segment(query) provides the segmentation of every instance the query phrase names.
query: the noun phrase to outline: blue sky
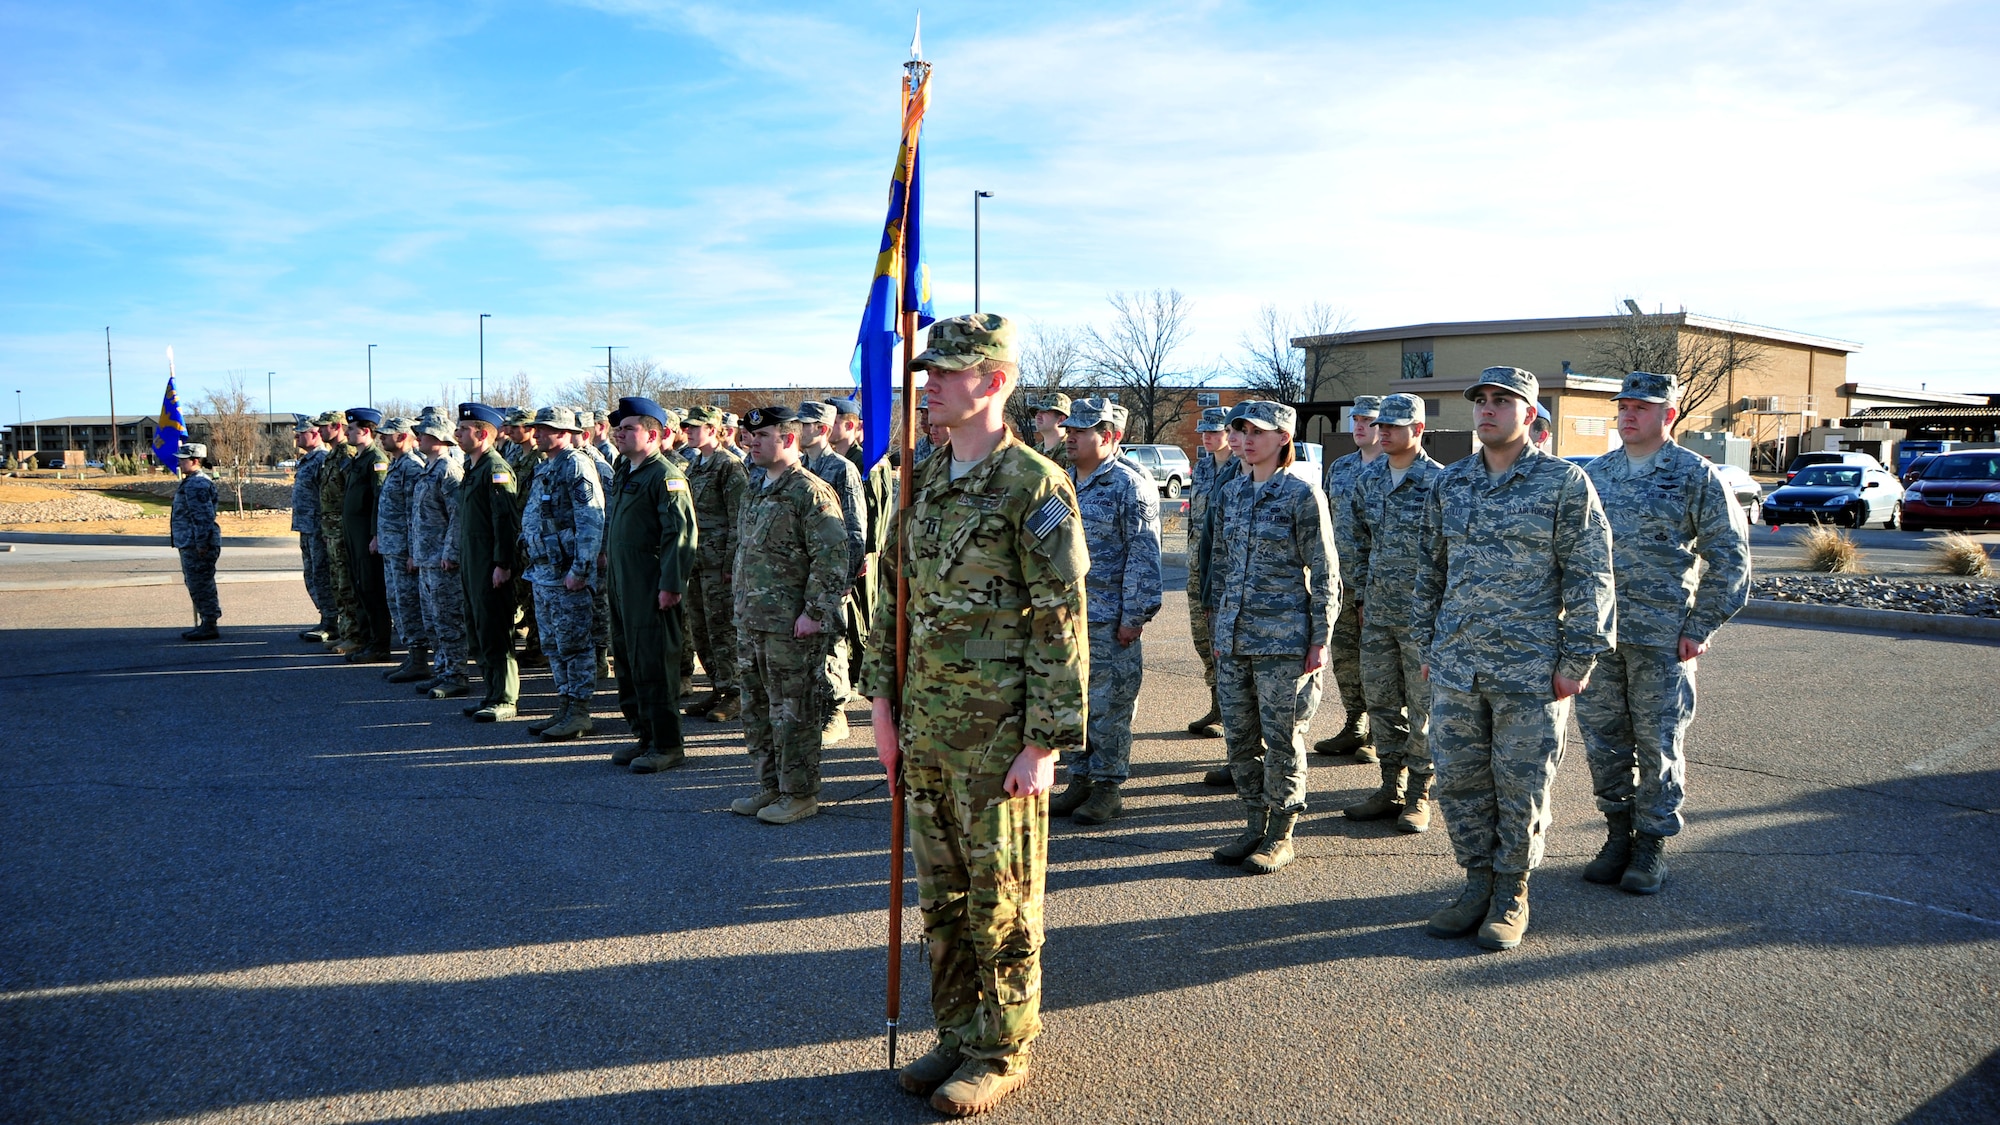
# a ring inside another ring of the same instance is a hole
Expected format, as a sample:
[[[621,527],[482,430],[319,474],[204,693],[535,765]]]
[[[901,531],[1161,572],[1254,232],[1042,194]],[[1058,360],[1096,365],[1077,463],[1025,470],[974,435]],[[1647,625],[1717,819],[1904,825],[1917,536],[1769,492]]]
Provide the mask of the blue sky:
[[[1991,4],[1826,2],[1005,5],[934,2],[924,10],[926,53],[938,68],[927,142],[931,262],[943,313],[970,309],[970,191],[986,188],[985,307],[1047,325],[1103,321],[1108,291],[1174,287],[1196,302],[1189,365],[1232,359],[1260,304],[1329,303],[1361,328],[1444,319],[1608,313],[1624,297],[1861,342],[1849,374],[1865,381],[2000,392],[2000,15]],[[488,312],[487,377],[525,371],[545,389],[584,375],[613,343],[716,386],[843,382],[883,211],[912,6],[666,3],[155,3],[0,4],[0,394],[18,388],[28,417],[103,410],[103,326],[112,326],[121,412],[152,410],[173,345],[186,398],[234,373],[275,372],[280,410],[359,403],[372,342],[378,397],[422,398],[477,372],[477,313]]]

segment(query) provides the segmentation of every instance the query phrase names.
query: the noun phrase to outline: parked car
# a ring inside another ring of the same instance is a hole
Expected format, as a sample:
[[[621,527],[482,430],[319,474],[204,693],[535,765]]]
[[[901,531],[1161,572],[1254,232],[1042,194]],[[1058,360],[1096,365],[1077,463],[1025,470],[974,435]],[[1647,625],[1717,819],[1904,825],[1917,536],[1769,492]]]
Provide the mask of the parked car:
[[[277,463],[275,467],[281,470],[293,470],[297,468],[298,464],[298,460],[285,460]]]
[[[1294,442],[1294,464],[1307,464],[1324,476],[1323,461],[1324,448],[1319,443],[1303,442]]]
[[[1192,479],[1192,466],[1186,453],[1178,447],[1169,445],[1125,445],[1121,451],[1124,456],[1152,475],[1165,497],[1178,498]]]
[[[1797,456],[1787,469],[1786,480],[1788,484],[1798,472],[1811,465],[1830,464],[1841,464],[1858,465],[1879,470],[1883,467],[1873,456],[1865,453],[1836,451],[1802,453]]]
[[[1919,531],[1935,527],[2000,527],[2000,450],[1983,450],[1964,450],[1936,455],[1906,495],[1904,525],[1906,530]]]
[[[1763,495],[1762,485],[1745,470],[1732,465],[1716,464],[1715,469],[1746,516],[1747,522],[1754,525],[1760,522]]]
[[[1919,455],[1907,461],[1906,466],[1899,477],[1907,490],[1916,480],[1920,478],[1927,467],[1937,457],[1936,453]]]
[[[1790,482],[1776,489],[1763,503],[1760,522],[1775,525],[1793,522],[1833,522],[1857,528],[1879,521],[1886,527],[1896,527],[1902,505],[1903,490],[1896,478],[1881,468],[1851,463],[1820,463],[1800,468]]]

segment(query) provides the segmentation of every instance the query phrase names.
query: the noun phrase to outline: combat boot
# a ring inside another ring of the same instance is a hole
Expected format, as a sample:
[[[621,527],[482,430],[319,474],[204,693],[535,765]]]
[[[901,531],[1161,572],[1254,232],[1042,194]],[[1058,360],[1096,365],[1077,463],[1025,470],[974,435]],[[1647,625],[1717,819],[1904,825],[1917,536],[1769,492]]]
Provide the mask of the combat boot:
[[[614,671],[611,658],[608,654],[600,652],[597,657],[595,671],[595,678],[601,682],[614,680]]]
[[[543,739],[553,741],[567,741],[592,732],[594,726],[587,701],[566,699],[560,721],[543,729],[539,734]]]
[[[678,767],[685,762],[685,752],[682,748],[677,747],[669,749],[655,748],[633,760],[630,764],[631,772],[635,774],[650,774],[664,771]]]
[[[1317,754],[1332,756],[1359,752],[1362,747],[1369,747],[1370,760],[1374,760],[1369,720],[1366,711],[1357,710],[1348,714],[1345,724],[1340,732],[1315,744],[1312,751]]]
[[[491,723],[511,721],[517,717],[517,708],[514,704],[493,703],[483,705],[472,713],[472,720],[479,723]]]
[[[1089,778],[1073,774],[1070,781],[1063,791],[1050,798],[1049,811],[1052,817],[1071,815],[1088,800],[1093,785]]]
[[[1232,768],[1226,764],[1204,773],[1202,780],[1205,786],[1221,788],[1234,786],[1234,778]]]
[[[822,747],[833,746],[845,740],[850,735],[850,727],[844,709],[835,706],[822,729],[820,737]]]
[[[780,792],[774,788],[760,790],[759,794],[749,797],[739,798],[733,801],[730,806],[731,811],[739,815],[748,816],[757,816],[762,809],[780,800]]]
[[[1261,806],[1246,810],[1246,831],[1233,841],[1214,850],[1211,854],[1217,863],[1225,865],[1239,865],[1262,845],[1269,818],[1269,812],[1266,807]]]
[[[332,652],[344,657],[361,650],[364,646],[361,641],[355,638],[342,637],[332,642],[330,646]]]
[[[1072,822],[1085,825],[1096,825],[1106,823],[1118,817],[1122,811],[1122,800],[1119,784],[1109,782],[1093,782],[1089,796],[1071,815]]]
[[[345,655],[345,662],[356,664],[369,664],[388,663],[393,660],[392,654],[388,648],[365,647]]]
[[[1452,904],[1437,912],[1429,919],[1426,929],[1432,936],[1442,938],[1462,937],[1480,926],[1488,912],[1494,891],[1495,876],[1490,867],[1474,867],[1466,870],[1466,882],[1458,897]]]
[[[1519,945],[1529,925],[1529,908],[1527,888],[1528,873],[1495,874],[1493,896],[1484,923],[1480,926],[1476,941],[1482,948],[1498,951],[1511,950]]]
[[[1274,811],[1270,813],[1268,827],[1260,847],[1244,860],[1243,866],[1257,874],[1273,874],[1290,864],[1294,858],[1292,834],[1299,815],[1292,812]]]
[[[956,1117],[970,1116],[989,1110],[1007,1095],[1025,1083],[1029,1072],[1024,1064],[1011,1073],[1004,1073],[1000,1063],[982,1059],[966,1059],[948,1080],[932,1094],[930,1101],[932,1107],[942,1113]]]
[[[682,708],[682,714],[689,718],[703,717],[721,701],[722,696],[719,691],[711,691],[704,695],[699,697]]]
[[[523,668],[545,668],[549,666],[548,656],[541,649],[530,649],[523,651],[517,659],[517,666]]]
[[[448,676],[439,679],[427,693],[430,698],[439,700],[452,698],[463,697],[469,694],[469,682],[461,676]]]
[[[1602,885],[1618,884],[1631,860],[1633,817],[1629,809],[1605,813],[1608,827],[1607,839],[1595,857],[1583,869],[1583,878],[1587,881]]]
[[[323,644],[332,639],[335,629],[334,623],[322,620],[318,624],[299,633],[299,639],[306,642]]]
[[[1417,774],[1411,773],[1396,824],[1398,831],[1413,834],[1428,831],[1432,815],[1432,804],[1429,798],[1435,779],[1434,773]]]
[[[560,697],[560,704],[556,711],[546,719],[527,724],[525,730],[532,736],[539,736],[545,731],[561,724],[567,719],[572,706],[571,700],[567,697]]]
[[[1343,810],[1345,817],[1357,820],[1372,820],[1385,818],[1399,813],[1403,804],[1408,772],[1407,768],[1399,764],[1379,763],[1382,784],[1373,794],[1360,803]]]
[[[182,632],[181,636],[184,641],[198,641],[218,639],[220,635],[216,623],[212,621],[205,621],[196,627]]]
[[[1667,869],[1662,853],[1666,838],[1639,831],[1633,838],[1630,860],[1619,882],[1620,889],[1632,893],[1646,895],[1657,894],[1662,888]]]
[[[722,696],[704,716],[707,722],[722,723],[731,721],[739,717],[742,709],[740,693],[729,693]]]
[[[941,1043],[927,1053],[899,1071],[898,1081],[904,1090],[921,1095],[929,1095],[950,1078],[964,1061],[964,1057],[956,1046],[949,1046]]]
[[[652,749],[649,738],[642,736],[630,746],[621,747],[612,753],[611,760],[613,765],[619,767],[628,767],[637,759],[650,753]]]
[[[787,795],[757,811],[756,816],[763,823],[774,825],[786,825],[815,815],[819,809],[816,797]]]
[[[1221,723],[1222,719],[1219,704],[1211,692],[1211,706],[1207,714],[1187,724],[1187,732],[1197,737],[1210,738],[1221,738],[1223,734]]]
[[[412,683],[431,678],[430,668],[432,661],[432,653],[427,647],[418,646],[411,649],[403,665],[389,673],[385,678],[390,683]]]

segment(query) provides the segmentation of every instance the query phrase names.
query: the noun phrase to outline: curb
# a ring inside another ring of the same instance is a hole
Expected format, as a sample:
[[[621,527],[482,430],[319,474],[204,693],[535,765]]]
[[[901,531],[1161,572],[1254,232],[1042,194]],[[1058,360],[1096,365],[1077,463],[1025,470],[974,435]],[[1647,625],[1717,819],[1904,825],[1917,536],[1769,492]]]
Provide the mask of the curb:
[[[99,535],[0,531],[0,543],[109,546],[172,546],[171,536]],[[262,536],[225,536],[220,540],[223,547],[260,548],[296,547],[298,538],[294,535],[284,537]]]
[[[1866,629],[1987,640],[2000,640],[2000,618],[1991,618],[1756,599],[1752,599],[1734,619],[1825,626],[1842,629]]]

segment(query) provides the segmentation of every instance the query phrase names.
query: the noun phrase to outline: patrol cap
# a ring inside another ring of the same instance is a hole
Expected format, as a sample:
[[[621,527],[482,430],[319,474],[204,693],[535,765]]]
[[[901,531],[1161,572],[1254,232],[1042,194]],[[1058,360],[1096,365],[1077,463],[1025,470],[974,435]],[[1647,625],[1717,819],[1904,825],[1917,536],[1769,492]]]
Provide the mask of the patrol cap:
[[[681,408],[668,406],[663,408],[667,421],[668,426],[672,428],[680,428],[684,425],[687,412]]]
[[[731,427],[739,426],[741,420],[739,416],[731,412],[724,412],[721,416],[723,425]]]
[[[1233,412],[1232,422],[1241,421],[1260,429],[1269,430],[1280,430],[1295,434],[1296,412],[1292,407],[1271,400],[1247,400],[1238,404]]]
[[[383,421],[379,430],[383,435],[394,435],[409,434],[413,432],[412,425],[407,419],[400,417],[392,417]]]
[[[928,390],[920,392],[917,409],[921,411],[929,411]]]
[[[379,428],[383,419],[381,412],[372,408],[365,407],[349,408],[345,413],[345,421],[351,425],[363,425],[373,428]]]
[[[533,415],[527,410],[521,407],[513,406],[506,409],[504,416],[504,424],[510,426],[517,426],[532,425]]]
[[[747,430],[754,430],[785,423],[798,421],[797,414],[792,408],[781,405],[755,408],[744,417],[743,428]]]
[[[495,408],[482,403],[471,402],[458,404],[457,419],[461,421],[474,421],[484,423],[497,428],[507,424],[507,415]]]
[[[852,398],[834,397],[823,401],[832,406],[837,414],[859,417],[861,412],[859,403]]]
[[[440,415],[428,414],[420,417],[418,421],[411,426],[411,432],[419,436],[426,436],[442,441],[452,440],[453,432],[450,423]]]
[[[202,460],[206,458],[208,453],[206,445],[202,443],[184,442],[179,445],[177,460]]]
[[[1225,430],[1229,411],[1225,408],[1218,406],[1204,409],[1196,427],[1197,432],[1221,432]]]
[[[1377,418],[1384,400],[1381,396],[1363,395],[1355,399],[1350,410],[1350,417]]]
[[[1035,404],[1035,411],[1048,411],[1066,415],[1072,411],[1072,400],[1063,392],[1052,392],[1042,396]]]
[[[800,404],[796,411],[797,419],[802,422],[820,424],[831,424],[838,415],[829,403],[814,401],[805,401]]]
[[[1072,410],[1059,425],[1066,429],[1091,429],[1102,423],[1109,423],[1113,430],[1122,432],[1126,429],[1129,413],[1126,408],[1107,399],[1094,397],[1081,400],[1072,404]]]
[[[1015,330],[1012,322],[996,314],[973,313],[937,321],[930,327],[926,350],[911,361],[911,370],[930,369],[956,371],[968,369],[985,360],[1015,363]]]
[[[1410,394],[1398,393],[1381,398],[1376,425],[1410,426],[1425,421],[1426,409],[1422,399]]]
[[[569,432],[580,432],[575,411],[554,407],[542,407],[536,413],[531,423],[537,427]]]
[[[631,417],[651,417],[663,427],[667,424],[667,415],[665,409],[652,398],[640,396],[626,396],[620,398],[617,408],[610,412],[608,419],[614,426]]]
[[[313,418],[313,425],[320,427],[328,427],[342,425],[344,416],[338,411],[328,410]]]
[[[1477,380],[1464,391],[1464,397],[1469,400],[1475,398],[1479,387],[1492,386],[1505,390],[1522,398],[1532,405],[1539,400],[1539,385],[1537,377],[1527,370],[1509,366],[1493,366],[1483,370]]]
[[[318,428],[315,419],[302,415],[295,415],[295,433],[302,434],[314,431]]]
[[[1677,400],[1679,387],[1674,375],[1635,371],[1628,374],[1625,378],[1620,392],[1613,396],[1613,400],[1626,399],[1658,403],[1672,403]]]
[[[716,408],[712,406],[702,405],[691,409],[687,413],[685,424],[694,424],[716,426],[723,424],[724,415]]]

